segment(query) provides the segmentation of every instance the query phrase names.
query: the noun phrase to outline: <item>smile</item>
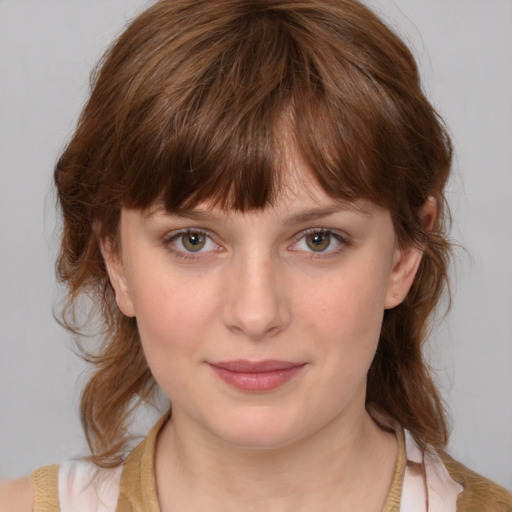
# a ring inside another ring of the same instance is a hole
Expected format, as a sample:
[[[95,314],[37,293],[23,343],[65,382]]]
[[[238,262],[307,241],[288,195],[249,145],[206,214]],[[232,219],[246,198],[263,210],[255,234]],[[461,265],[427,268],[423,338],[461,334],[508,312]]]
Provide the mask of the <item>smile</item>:
[[[240,360],[223,362],[209,363],[209,365],[217,376],[229,385],[246,392],[259,392],[270,391],[284,385],[297,375],[307,364],[273,360],[254,362]]]

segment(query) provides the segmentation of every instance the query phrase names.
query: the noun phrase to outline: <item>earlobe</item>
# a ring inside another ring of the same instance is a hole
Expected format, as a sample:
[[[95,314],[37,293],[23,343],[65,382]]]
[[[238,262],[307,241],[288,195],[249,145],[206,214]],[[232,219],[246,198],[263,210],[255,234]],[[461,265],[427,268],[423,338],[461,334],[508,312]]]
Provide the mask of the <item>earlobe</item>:
[[[119,251],[114,248],[111,240],[104,238],[99,241],[100,250],[105,264],[111,285],[114,291],[116,303],[121,312],[128,317],[134,317],[135,313],[132,301],[129,293],[122,262],[120,256]]]
[[[391,309],[402,303],[410,289],[420,266],[423,255],[423,248],[418,244],[411,243],[404,247],[397,247],[385,303],[385,309]],[[422,229],[426,234],[434,227],[437,216],[437,203],[433,197],[429,197],[421,209],[419,215]]]

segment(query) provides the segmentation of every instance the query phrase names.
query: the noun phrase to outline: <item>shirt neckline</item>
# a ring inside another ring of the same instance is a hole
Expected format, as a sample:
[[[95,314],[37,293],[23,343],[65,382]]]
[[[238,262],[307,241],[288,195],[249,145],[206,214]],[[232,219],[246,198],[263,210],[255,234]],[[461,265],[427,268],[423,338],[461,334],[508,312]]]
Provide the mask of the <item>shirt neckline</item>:
[[[119,490],[119,497],[116,512],[160,512],[156,488],[154,465],[157,436],[171,415],[170,409],[154,425],[148,435],[129,455],[124,464]],[[380,426],[395,433],[398,447],[395,467],[392,481],[382,512],[399,512],[401,495],[406,463],[405,445],[403,429],[393,418],[371,406],[369,413]]]

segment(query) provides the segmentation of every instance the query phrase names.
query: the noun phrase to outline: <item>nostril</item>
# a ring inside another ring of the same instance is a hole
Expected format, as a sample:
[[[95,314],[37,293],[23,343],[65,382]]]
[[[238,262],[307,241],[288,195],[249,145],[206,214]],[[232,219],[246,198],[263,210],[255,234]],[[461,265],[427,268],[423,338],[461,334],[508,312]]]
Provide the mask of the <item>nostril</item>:
[[[258,307],[257,305],[241,301],[236,302],[226,305],[224,312],[224,323],[229,330],[237,335],[241,335],[254,340],[258,340],[274,336],[284,329],[288,324],[289,314],[283,304],[280,304],[276,301],[267,300],[265,306]]]

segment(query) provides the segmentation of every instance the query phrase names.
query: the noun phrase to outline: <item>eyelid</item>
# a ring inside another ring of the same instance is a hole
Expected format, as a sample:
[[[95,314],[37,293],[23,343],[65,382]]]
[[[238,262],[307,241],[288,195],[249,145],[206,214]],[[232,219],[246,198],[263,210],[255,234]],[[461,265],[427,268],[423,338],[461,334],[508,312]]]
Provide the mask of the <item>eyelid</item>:
[[[223,246],[218,240],[217,235],[209,230],[204,228],[187,227],[170,231],[162,238],[163,244],[170,253],[177,257],[184,259],[191,259],[205,258],[217,252],[222,250]],[[335,255],[344,250],[347,246],[351,245],[350,236],[344,232],[337,229],[322,227],[315,227],[302,230],[292,238],[292,243],[288,246],[288,250],[306,255],[310,258],[326,258]],[[177,247],[173,242],[181,236],[191,233],[196,233],[206,237],[215,245],[214,249],[191,251]],[[331,248],[321,251],[317,251],[298,248],[297,244],[309,235],[318,233],[326,234],[336,241],[336,247]]]
[[[208,238],[215,245],[217,249],[222,247],[216,239],[216,235],[207,229],[201,228],[188,227],[175,230],[169,232],[163,237],[162,241],[167,250],[173,254],[184,259],[204,258],[209,254],[217,251],[213,250],[200,250],[196,252],[184,250],[177,247],[172,243],[181,236],[193,233],[202,235]]]
[[[306,229],[298,233],[289,247],[293,251],[298,251],[303,252],[309,256],[307,257],[327,257],[336,254],[346,248],[346,246],[350,245],[350,237],[345,233],[337,229],[320,227]],[[316,252],[312,250],[310,251],[294,248],[298,243],[306,237],[312,234],[316,234],[317,233],[322,233],[331,236],[341,244],[341,247]]]
[[[168,232],[163,236],[163,240],[168,242],[184,234],[196,233],[207,236],[213,240],[214,236],[209,230],[202,228],[187,227],[183,228],[174,230]]]

